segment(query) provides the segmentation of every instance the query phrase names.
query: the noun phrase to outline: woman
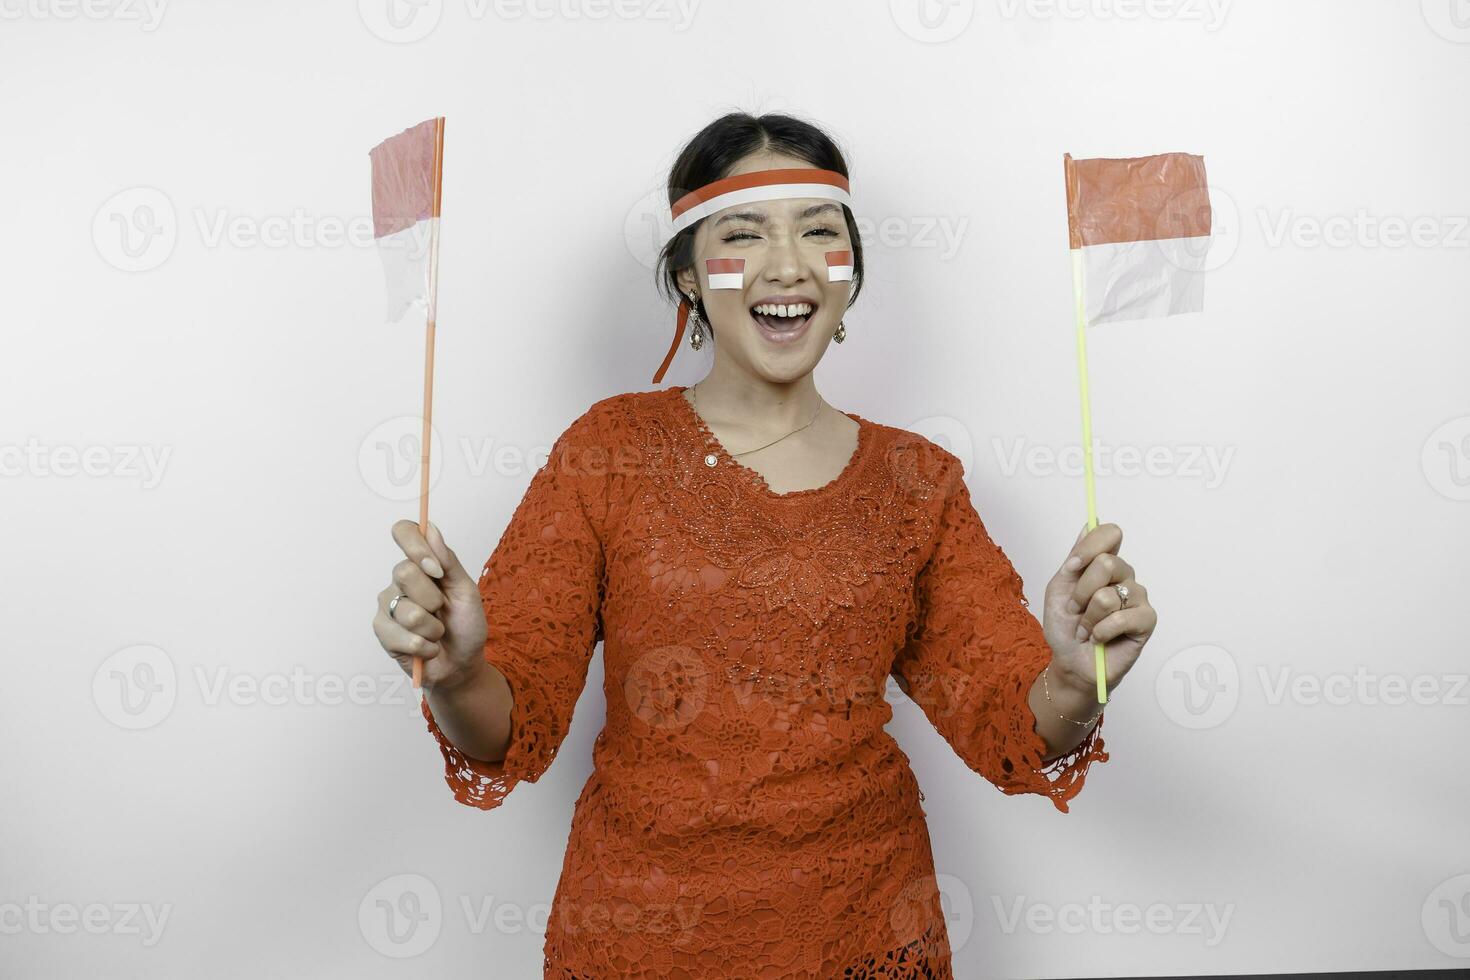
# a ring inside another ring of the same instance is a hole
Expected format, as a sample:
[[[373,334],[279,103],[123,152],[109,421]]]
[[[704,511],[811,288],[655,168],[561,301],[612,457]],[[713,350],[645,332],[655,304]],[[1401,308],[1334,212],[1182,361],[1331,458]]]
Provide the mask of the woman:
[[[392,530],[405,555],[380,597],[374,632],[406,671],[423,656],[426,724],[444,753],[447,781],[462,804],[491,809],[521,780],[537,780],[565,737],[595,643],[604,639],[607,721],[594,746],[594,769],[578,800],[545,940],[545,977],[952,977],[921,795],[905,754],[883,728],[892,715],[884,690],[891,675],[968,765],[1006,793],[1041,793],[1065,813],[1091,762],[1105,760],[1093,667],[1093,639],[1107,644],[1107,688],[1114,691],[1156,625],[1146,592],[1118,552],[1122,532],[1110,523],[1081,534],[1047,587],[1043,625],[1028,611],[1019,576],[973,510],[958,457],[921,436],[833,408],[818,394],[812,372],[831,340],[844,341],[843,315],[861,284],[862,264],[842,154],[821,130],[788,116],[730,114],[705,127],[680,154],[668,181],[674,232],[660,256],[662,284],[681,298],[676,347],[689,317],[692,347],[718,336],[712,371],[697,384],[614,395],[595,402],[560,435],[476,583],[432,525],[427,542],[406,519]]]

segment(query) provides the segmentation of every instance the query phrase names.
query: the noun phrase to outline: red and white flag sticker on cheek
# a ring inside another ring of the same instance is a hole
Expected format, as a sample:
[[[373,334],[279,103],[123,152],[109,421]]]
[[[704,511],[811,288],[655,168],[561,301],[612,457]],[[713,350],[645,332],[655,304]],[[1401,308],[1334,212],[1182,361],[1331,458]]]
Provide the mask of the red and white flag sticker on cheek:
[[[742,289],[744,284],[744,274],[745,258],[714,258],[706,260],[708,289]]]
[[[846,281],[852,281],[854,275],[853,254],[849,249],[839,251],[830,251],[825,254],[829,282]]]

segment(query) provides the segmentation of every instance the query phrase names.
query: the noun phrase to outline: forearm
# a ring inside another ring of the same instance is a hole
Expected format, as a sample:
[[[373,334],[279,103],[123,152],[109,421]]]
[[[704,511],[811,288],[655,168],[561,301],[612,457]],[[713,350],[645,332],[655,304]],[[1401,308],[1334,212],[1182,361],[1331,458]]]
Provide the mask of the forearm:
[[[452,683],[443,682],[424,689],[427,702],[436,724],[447,739],[468,758],[491,763],[504,760],[511,741],[512,692],[504,675],[487,661],[481,661],[462,678]]]
[[[1047,669],[1036,678],[1029,693],[1028,701],[1035,718],[1034,730],[1047,742],[1048,752],[1043,761],[1049,762],[1067,753],[1080,744],[1095,727],[1103,705],[1098,704],[1095,682],[1090,679],[1070,679],[1054,669]],[[1086,722],[1091,719],[1090,724],[1080,725],[1064,719]]]

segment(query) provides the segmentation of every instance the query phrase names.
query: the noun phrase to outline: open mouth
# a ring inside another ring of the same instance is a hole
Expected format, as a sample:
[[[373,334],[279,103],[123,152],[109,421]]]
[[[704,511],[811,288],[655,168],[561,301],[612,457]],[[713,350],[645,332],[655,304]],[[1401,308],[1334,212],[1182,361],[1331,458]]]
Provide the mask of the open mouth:
[[[816,308],[816,304],[804,300],[787,303],[777,302],[762,302],[751,306],[751,316],[767,335],[774,339],[792,338],[800,334],[808,323]]]

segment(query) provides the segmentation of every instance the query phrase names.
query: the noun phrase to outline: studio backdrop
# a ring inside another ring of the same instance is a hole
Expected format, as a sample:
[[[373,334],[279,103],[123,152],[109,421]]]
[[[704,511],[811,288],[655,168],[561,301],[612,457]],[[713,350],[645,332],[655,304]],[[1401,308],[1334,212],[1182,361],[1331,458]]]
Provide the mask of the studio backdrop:
[[[727,110],[794,113],[835,133],[848,157],[868,275],[816,380],[830,404],[931,438],[961,457],[978,513],[1023,577],[1033,608],[1086,518],[1063,160],[1179,151],[1206,157],[1213,221],[1202,313],[1092,327],[1088,339],[1099,518],[1119,524],[1161,617],[1155,636],[1107,708],[1107,750],[1065,815],[1040,796],[1006,796],[968,769],[894,685],[891,728],[921,784],[959,977],[1062,977],[1470,967],[1470,860],[1464,545],[1470,538],[1470,237],[1463,94],[1470,88],[1470,21],[1452,0],[996,0],[740,0],[396,0],[231,4],[216,0],[0,2],[0,205],[6,313],[0,408],[7,628],[0,764],[0,974],[17,977],[538,977],[550,898],[605,707],[598,656],[555,765],[491,812],[456,804],[408,680],[371,634],[372,607],[399,556],[389,526],[418,516],[423,319],[388,323],[371,216],[368,149],[388,135],[441,114],[446,121],[430,515],[472,573],[480,570],[557,433],[601,397],[699,380],[715,350],[682,348],[659,386],[649,380],[669,344],[674,312],[653,289],[668,165],[691,134]]]

